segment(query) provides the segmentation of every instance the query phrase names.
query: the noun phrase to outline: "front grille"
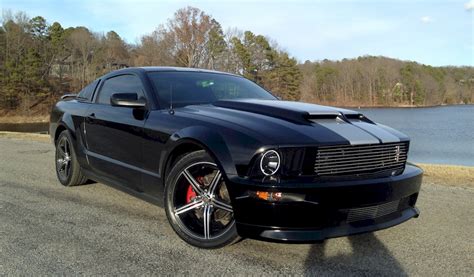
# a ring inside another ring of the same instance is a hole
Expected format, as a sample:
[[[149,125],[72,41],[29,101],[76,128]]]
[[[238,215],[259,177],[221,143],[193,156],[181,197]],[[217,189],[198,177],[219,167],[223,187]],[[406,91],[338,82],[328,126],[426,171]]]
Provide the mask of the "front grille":
[[[406,162],[408,150],[408,142],[400,143],[375,144],[365,145],[350,145],[328,146],[320,146],[317,151],[314,167],[314,171],[318,176],[323,176],[357,175],[384,172],[399,172],[404,169]]]
[[[347,220],[348,223],[365,220],[371,219],[375,219],[383,216],[391,214],[397,211],[399,207],[400,199],[395,201],[389,202],[382,204],[378,205],[359,208],[353,208],[348,211]]]

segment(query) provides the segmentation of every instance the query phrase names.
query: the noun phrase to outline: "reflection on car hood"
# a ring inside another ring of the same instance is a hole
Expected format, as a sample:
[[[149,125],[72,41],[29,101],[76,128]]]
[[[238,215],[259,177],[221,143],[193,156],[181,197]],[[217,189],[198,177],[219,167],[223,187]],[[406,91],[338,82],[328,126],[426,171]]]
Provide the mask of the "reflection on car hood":
[[[231,124],[236,124],[261,134],[277,144],[354,144],[373,144],[406,141],[408,137],[393,129],[373,122],[361,114],[350,110],[305,103],[297,102],[273,100],[228,100],[216,102],[212,105],[204,106],[189,106],[186,110],[197,115],[216,118]]]

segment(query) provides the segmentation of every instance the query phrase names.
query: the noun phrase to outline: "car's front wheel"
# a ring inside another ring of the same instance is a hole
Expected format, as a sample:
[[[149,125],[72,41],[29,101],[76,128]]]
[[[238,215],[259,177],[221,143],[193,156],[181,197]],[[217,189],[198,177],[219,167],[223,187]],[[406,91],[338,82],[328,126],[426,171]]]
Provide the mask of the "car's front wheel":
[[[221,172],[216,164],[210,156],[204,151],[197,151],[184,156],[174,165],[167,179],[165,190],[165,204],[167,216],[174,230],[183,240],[192,245],[203,248],[216,248],[225,246],[234,242],[239,238],[236,230],[232,207],[227,187]]]

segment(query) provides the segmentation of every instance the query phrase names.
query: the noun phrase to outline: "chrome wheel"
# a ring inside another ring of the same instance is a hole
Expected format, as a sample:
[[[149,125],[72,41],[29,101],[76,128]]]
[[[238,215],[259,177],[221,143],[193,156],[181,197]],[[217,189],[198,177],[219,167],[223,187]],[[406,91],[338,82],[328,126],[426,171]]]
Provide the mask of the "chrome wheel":
[[[68,179],[71,169],[71,151],[69,142],[66,136],[62,136],[60,140],[57,145],[56,152],[56,166],[59,177],[64,180]]]
[[[200,240],[210,240],[218,238],[224,234],[233,227],[234,223],[233,212],[228,191],[220,171],[215,163],[207,162],[197,162],[188,166],[179,174],[174,187],[173,206],[172,212],[180,229],[188,235]]]

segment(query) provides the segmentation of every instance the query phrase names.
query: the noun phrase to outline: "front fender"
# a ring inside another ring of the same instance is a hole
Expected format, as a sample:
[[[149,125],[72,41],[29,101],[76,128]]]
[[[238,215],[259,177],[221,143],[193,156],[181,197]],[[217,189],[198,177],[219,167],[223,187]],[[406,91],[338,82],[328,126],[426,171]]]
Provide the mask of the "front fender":
[[[222,135],[208,127],[202,126],[190,126],[175,132],[170,138],[165,148],[167,151],[164,161],[168,160],[170,154],[181,145],[187,143],[194,143],[202,147],[214,158],[225,174],[236,175],[236,168],[228,147],[226,142]],[[165,162],[161,164],[165,167]]]

